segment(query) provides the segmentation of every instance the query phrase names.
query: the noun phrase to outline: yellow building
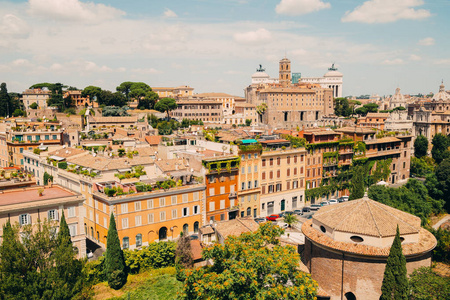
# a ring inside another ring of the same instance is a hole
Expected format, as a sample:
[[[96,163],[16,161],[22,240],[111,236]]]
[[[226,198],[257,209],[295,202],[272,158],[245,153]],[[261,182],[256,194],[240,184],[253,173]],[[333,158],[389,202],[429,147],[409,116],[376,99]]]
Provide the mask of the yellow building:
[[[167,97],[177,99],[189,97],[193,95],[193,92],[194,88],[187,86],[181,86],[177,87],[153,87],[152,90],[156,93],[157,93],[160,98],[164,98]]]

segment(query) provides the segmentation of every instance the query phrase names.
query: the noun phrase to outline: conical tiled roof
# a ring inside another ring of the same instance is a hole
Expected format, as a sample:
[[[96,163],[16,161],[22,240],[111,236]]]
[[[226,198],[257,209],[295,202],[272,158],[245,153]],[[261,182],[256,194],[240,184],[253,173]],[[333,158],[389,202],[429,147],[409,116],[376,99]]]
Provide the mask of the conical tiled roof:
[[[330,227],[335,231],[340,231],[350,233],[379,237],[384,237],[395,236],[397,224],[401,235],[419,233],[421,222],[420,218],[370,199],[367,197],[350,201],[339,204],[322,207],[312,218],[326,226]]]

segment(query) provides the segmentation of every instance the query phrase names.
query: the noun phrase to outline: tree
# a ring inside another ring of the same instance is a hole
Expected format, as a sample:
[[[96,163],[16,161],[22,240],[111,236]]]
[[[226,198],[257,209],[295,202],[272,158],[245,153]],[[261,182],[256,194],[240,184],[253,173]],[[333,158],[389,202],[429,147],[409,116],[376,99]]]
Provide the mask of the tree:
[[[20,109],[15,109],[13,113],[13,117],[26,116],[26,112]]]
[[[285,230],[268,223],[263,223],[256,232],[244,233],[238,237],[232,236],[227,238],[224,245],[217,244],[203,250],[203,258],[213,260],[214,264],[203,268],[184,270],[185,276],[183,291],[180,296],[184,299],[314,299],[317,293],[317,284],[310,275],[299,270],[298,266],[299,256],[295,248],[291,246],[281,246],[278,238]]]
[[[421,267],[421,268],[414,270],[409,279],[410,293],[410,299],[425,300],[442,299],[446,299],[450,294],[450,278],[444,278],[435,273],[431,268],[427,267]]]
[[[123,252],[121,248],[119,239],[116,227],[115,219],[113,213],[111,213],[109,227],[107,237],[107,245],[105,261],[105,273],[107,277],[108,283],[109,286],[114,289],[119,289],[126,283],[127,279],[126,267]]]
[[[390,250],[385,269],[384,276],[381,289],[382,293],[380,300],[389,300],[393,299],[395,300],[408,299],[408,285],[406,264],[406,260],[402,252],[402,249],[398,224],[396,234]]]
[[[359,114],[363,116],[367,115],[367,113],[372,112],[376,113],[378,110],[378,105],[375,103],[370,103],[363,105],[363,106],[356,109],[355,112],[355,113]]]
[[[35,102],[33,102],[30,106],[31,109],[37,109],[38,108],[38,104]]]
[[[364,166],[355,166],[353,169],[353,173],[350,190],[350,194],[349,198],[350,200],[359,199],[363,197],[364,196],[365,188],[365,173]]]
[[[129,94],[131,90],[131,86],[133,85],[133,82],[126,81],[128,82],[126,82],[121,83],[117,88],[116,86],[116,91],[119,92],[123,93],[125,95],[126,101],[129,101],[130,99]]]
[[[246,119],[245,122],[246,126],[250,126],[252,122],[252,120],[250,119]]]
[[[25,290],[27,285],[26,278],[28,267],[26,259],[26,252],[24,246],[19,240],[17,229],[12,227],[9,221],[3,226],[2,242],[0,245],[0,295],[1,299],[26,299],[27,297]]]
[[[287,225],[288,223],[288,225],[290,229],[294,224],[298,223],[298,220],[294,214],[286,214],[284,217],[284,221]]]
[[[12,111],[13,111],[13,107],[11,107],[11,99],[8,93],[6,83],[1,83],[0,88],[0,116],[5,117],[10,116]]]
[[[170,119],[169,115],[169,111],[171,111],[177,108],[177,104],[175,100],[176,99],[168,98],[162,98],[154,105],[155,110],[157,110],[161,112],[166,112],[167,114],[167,118]]]
[[[335,97],[334,102],[335,115],[338,116],[348,117],[348,116],[352,115],[353,111],[353,106],[355,105],[350,106],[350,103],[348,99],[346,98],[336,98]]]
[[[193,260],[192,256],[190,238],[186,235],[182,234],[184,235],[181,235],[177,243],[177,245],[175,253],[176,256],[175,263],[177,271],[177,278],[180,282],[185,280],[184,272],[182,272],[182,269],[192,268],[193,266]]]
[[[450,144],[449,142],[449,138],[443,134],[439,133],[433,137],[432,144],[433,146],[431,151],[432,157],[438,165],[439,164],[440,164],[442,160],[443,160],[449,157],[450,155],[448,148]]]
[[[411,157],[411,174],[413,174],[416,176],[421,177],[425,177],[429,174],[430,174],[434,173],[435,169],[435,163],[433,159],[428,156],[424,156],[420,158],[420,159],[416,157]]]
[[[444,199],[446,203],[445,206],[448,212],[449,210],[450,212],[450,159],[444,159],[436,168],[435,175],[437,183],[437,188],[440,192],[439,195],[442,195],[442,199]]]
[[[421,135],[418,137],[417,137],[414,143],[414,153],[415,157],[420,158],[421,158],[427,155],[428,149],[428,140],[425,136]]]
[[[92,86],[92,85],[84,88],[81,94],[83,98],[84,97],[87,97],[88,95],[91,100],[95,100],[96,99],[99,104],[103,104],[101,100],[101,96],[102,90],[100,87]]]

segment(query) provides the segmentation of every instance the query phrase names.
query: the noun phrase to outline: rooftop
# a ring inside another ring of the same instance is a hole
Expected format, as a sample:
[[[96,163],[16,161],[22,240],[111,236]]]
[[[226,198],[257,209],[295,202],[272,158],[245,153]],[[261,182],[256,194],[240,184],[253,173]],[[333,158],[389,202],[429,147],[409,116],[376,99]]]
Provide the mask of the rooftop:
[[[239,218],[231,220],[216,223],[216,230],[223,238],[227,238],[229,236],[238,236],[245,232],[253,232],[259,229],[259,224],[254,221],[253,218]]]
[[[74,196],[79,195],[74,192],[64,189],[58,186],[52,186],[44,189],[42,196],[39,196],[37,188],[23,189],[12,190],[8,190],[0,192],[0,206],[13,205],[15,204],[26,203],[37,201],[41,201],[62,198]]]

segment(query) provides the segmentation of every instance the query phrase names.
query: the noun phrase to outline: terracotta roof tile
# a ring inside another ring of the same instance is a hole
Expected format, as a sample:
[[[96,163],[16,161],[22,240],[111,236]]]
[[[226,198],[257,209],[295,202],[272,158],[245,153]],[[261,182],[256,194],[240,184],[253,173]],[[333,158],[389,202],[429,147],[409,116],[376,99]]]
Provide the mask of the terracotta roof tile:
[[[216,229],[218,233],[225,238],[232,235],[237,236],[245,232],[252,232],[256,231],[259,227],[258,223],[257,223],[251,218],[237,218],[239,219],[228,220],[230,221],[217,222]]]

